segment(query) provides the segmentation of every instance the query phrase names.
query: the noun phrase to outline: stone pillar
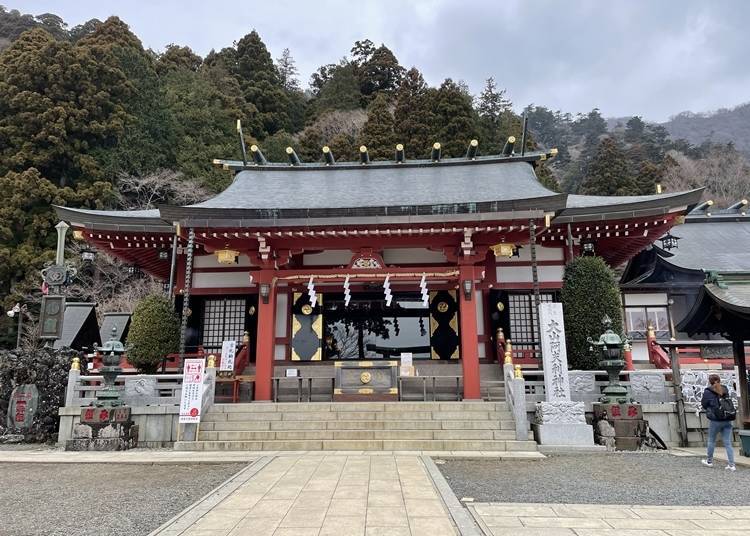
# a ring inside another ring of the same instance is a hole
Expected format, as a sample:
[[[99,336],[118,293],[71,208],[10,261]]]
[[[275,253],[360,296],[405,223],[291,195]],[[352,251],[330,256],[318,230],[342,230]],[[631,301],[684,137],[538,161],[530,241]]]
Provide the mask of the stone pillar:
[[[256,340],[256,360],[255,401],[270,401],[272,397],[272,379],[274,367],[275,319],[276,291],[273,270],[261,270],[258,274],[259,291],[257,333]],[[263,290],[268,284],[268,298],[263,298]]]
[[[562,305],[558,303],[541,303],[538,312],[544,373],[545,401],[537,403],[535,421],[533,426],[534,436],[537,442],[543,445],[590,447],[594,445],[593,428],[586,422],[583,402],[575,402],[571,400]]]
[[[477,319],[476,305],[473,301],[476,297],[474,290],[474,268],[470,265],[459,266],[459,296],[461,355],[464,392],[464,399],[481,399],[478,350]],[[472,284],[468,297],[464,287],[466,280]]]

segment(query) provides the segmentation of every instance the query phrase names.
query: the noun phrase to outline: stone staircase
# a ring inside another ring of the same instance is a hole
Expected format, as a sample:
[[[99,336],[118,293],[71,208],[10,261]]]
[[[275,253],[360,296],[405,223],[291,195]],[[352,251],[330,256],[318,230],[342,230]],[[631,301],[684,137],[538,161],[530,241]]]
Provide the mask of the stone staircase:
[[[183,441],[175,443],[175,450],[241,450],[264,451],[313,450],[340,450],[375,451],[379,450],[460,451],[536,451],[536,444],[532,439],[517,441],[515,435],[515,424],[505,402],[397,402],[216,404],[206,414],[200,424],[198,441]]]

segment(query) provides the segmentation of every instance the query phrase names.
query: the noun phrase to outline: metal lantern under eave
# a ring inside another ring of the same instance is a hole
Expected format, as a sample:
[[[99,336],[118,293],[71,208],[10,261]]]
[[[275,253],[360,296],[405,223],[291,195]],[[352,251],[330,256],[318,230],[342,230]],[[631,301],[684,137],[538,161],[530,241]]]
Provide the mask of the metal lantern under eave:
[[[667,251],[678,248],[678,240],[681,238],[675,236],[670,233],[666,233],[668,234],[664,236],[660,240],[662,244],[662,249]]]
[[[620,372],[624,369],[626,364],[624,360],[624,347],[625,341],[611,329],[612,323],[611,319],[606,315],[602,318],[602,323],[605,329],[604,333],[600,336],[598,341],[594,341],[589,337],[587,340],[593,347],[597,349],[600,355],[599,366],[607,372],[608,376],[608,383],[602,390],[602,396],[599,400],[604,403],[626,403],[628,400],[628,391],[626,387],[619,383]]]

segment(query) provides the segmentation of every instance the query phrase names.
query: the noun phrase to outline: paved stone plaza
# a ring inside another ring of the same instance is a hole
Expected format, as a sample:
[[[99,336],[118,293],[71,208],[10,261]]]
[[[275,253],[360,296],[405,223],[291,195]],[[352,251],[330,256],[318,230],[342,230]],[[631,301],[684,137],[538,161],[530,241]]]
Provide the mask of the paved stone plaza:
[[[451,536],[458,533],[420,456],[369,455],[301,455],[262,459],[268,463],[208,511],[189,512],[159,532],[159,536],[321,536],[328,535]]]
[[[496,536],[701,536],[714,533],[730,536],[747,535],[750,531],[750,507],[683,507],[571,504],[524,503],[520,504],[478,503],[469,507],[487,535]]]

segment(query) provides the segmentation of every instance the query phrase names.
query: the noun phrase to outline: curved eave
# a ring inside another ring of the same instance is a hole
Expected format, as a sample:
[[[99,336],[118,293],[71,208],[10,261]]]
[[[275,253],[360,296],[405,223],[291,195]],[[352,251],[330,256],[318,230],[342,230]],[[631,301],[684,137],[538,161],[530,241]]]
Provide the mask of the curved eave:
[[[305,209],[243,209],[163,206],[159,208],[162,218],[167,221],[176,221],[185,226],[206,227],[236,227],[243,228],[300,226],[305,227],[328,226],[429,223],[509,220],[525,218],[541,218],[548,212],[556,212],[566,206],[567,194],[556,194],[548,196],[523,199],[473,203],[461,203],[434,205],[385,206],[365,207],[340,207]]]
[[[136,211],[137,215],[128,211],[103,211],[80,209],[52,205],[59,219],[69,222],[72,226],[95,230],[102,230],[163,233],[173,233],[173,227],[165,222],[160,216],[158,209],[143,211]]]
[[[746,329],[750,321],[750,300],[746,300],[745,303],[735,303],[726,299],[727,292],[712,283],[707,283],[702,286],[698,296],[690,311],[676,327],[677,331],[685,332],[692,336],[697,333],[725,333],[729,331],[728,327],[735,322]],[[735,317],[734,319],[728,316],[721,315],[717,316],[717,307]],[[744,286],[750,286],[746,282]]]
[[[558,223],[573,223],[583,221],[594,221],[617,220],[664,215],[675,211],[687,212],[700,201],[704,190],[703,188],[671,194],[665,194],[650,196],[644,196],[640,199],[629,199],[621,203],[615,202],[597,204],[600,196],[579,196],[569,198],[569,202],[574,201],[586,203],[588,197],[592,199],[591,203],[584,206],[570,206],[565,208],[554,221]],[[618,197],[614,196],[608,199],[616,202]]]

